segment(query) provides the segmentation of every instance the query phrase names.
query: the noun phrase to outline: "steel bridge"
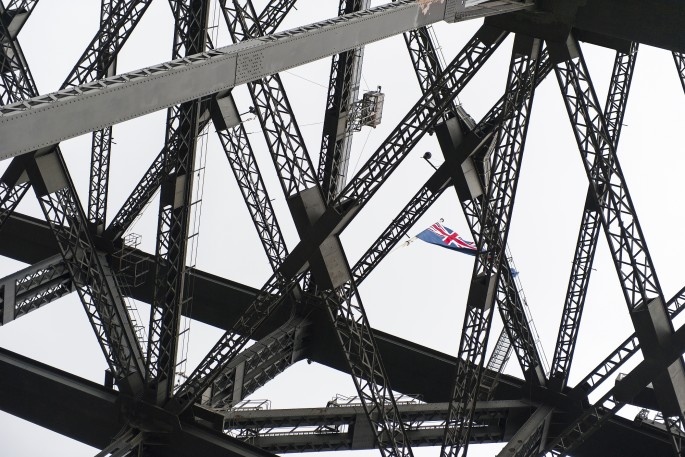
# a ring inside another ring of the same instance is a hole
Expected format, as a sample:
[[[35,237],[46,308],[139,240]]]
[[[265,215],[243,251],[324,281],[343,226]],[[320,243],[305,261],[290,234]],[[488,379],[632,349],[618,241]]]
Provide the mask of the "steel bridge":
[[[670,51],[685,90],[685,5],[679,0],[400,0],[372,7],[369,0],[339,0],[337,17],[287,30],[281,25],[297,0],[268,0],[259,11],[250,0],[169,0],[174,22],[172,60],[127,73],[117,71],[117,56],[148,10],[152,0],[102,0],[98,30],[57,93],[39,93],[20,42],[39,0],[0,0],[0,157],[7,165],[0,181],[0,255],[29,265],[0,281],[0,323],[4,326],[75,292],[83,306],[108,367],[101,385],[0,347],[0,409],[101,450],[98,456],[263,456],[288,452],[377,449],[385,456],[413,456],[412,447],[431,446],[444,457],[464,455],[478,443],[505,443],[499,456],[684,455],[685,419],[685,329],[673,323],[685,306],[685,288],[671,298],[664,295],[616,153],[639,48],[650,46]],[[588,182],[582,217],[565,298],[549,368],[538,338],[507,245],[535,89],[547,77],[556,79]],[[456,195],[477,248],[466,301],[458,351],[452,356],[372,328],[357,288],[400,242],[443,193]],[[201,142],[216,132],[272,271],[259,290],[193,267],[202,182]],[[421,91],[420,97],[354,174],[349,167],[354,132],[381,122],[382,91],[359,93],[365,46],[402,33]],[[599,238],[607,242],[634,332],[577,384],[569,376]],[[340,236],[428,132],[436,137],[444,160],[386,227],[367,227],[379,237],[355,263],[349,262]],[[244,399],[302,359],[351,375],[357,397],[315,408],[283,409],[248,408]],[[115,125],[166,108],[165,145],[116,213],[108,202]],[[308,150],[279,73],[322,59],[331,60],[319,151]],[[486,115],[476,121],[459,102],[459,94],[486,63],[508,37],[513,37],[505,89]],[[256,116],[298,237],[294,243],[281,229],[271,196],[278,193],[260,171],[244,117]],[[226,332],[191,371],[178,375],[189,317]],[[92,136],[87,199],[78,195],[59,143],[81,135]],[[431,26],[477,20],[482,26],[449,63],[443,63]],[[599,100],[582,52],[587,43],[609,49],[615,57],[606,100]],[[146,252],[131,241],[130,228],[150,202],[159,200],[154,252]],[[211,18],[218,14],[233,43],[217,48]],[[16,211],[21,201],[35,198],[44,217],[36,218]],[[635,420],[616,415],[626,404],[644,408]],[[512,354],[520,367],[521,378],[502,372]],[[246,86],[252,105],[248,111],[232,92]],[[142,322],[134,301],[150,304],[149,322]],[[496,309],[502,333],[491,332]]]

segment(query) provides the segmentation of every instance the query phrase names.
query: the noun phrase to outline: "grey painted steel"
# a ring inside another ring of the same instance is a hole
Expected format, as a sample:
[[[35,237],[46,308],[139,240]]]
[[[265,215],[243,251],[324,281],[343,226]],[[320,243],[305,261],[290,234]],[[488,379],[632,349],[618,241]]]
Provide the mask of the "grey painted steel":
[[[2,305],[0,309],[0,325],[4,325],[20,317],[73,291],[73,287],[70,275],[61,255],[55,255],[6,277],[0,280],[1,299]]]
[[[343,406],[330,401],[326,407],[277,410],[236,410],[223,413],[206,413],[216,415],[215,424],[223,423],[224,431],[273,452],[293,452],[356,449],[372,449],[376,444],[368,423],[364,418],[363,408],[357,404]],[[513,433],[535,409],[536,405],[520,400],[478,402],[474,419],[477,431],[473,437],[473,442],[500,442]],[[442,437],[442,427],[447,415],[448,403],[399,403],[398,408],[404,421],[413,424],[407,435],[415,446],[429,446],[438,444]]]
[[[135,411],[121,407],[127,400],[117,392],[76,376],[0,348],[0,409],[94,447],[105,448],[126,424],[127,420],[135,420]],[[200,455],[208,457],[272,457],[272,454],[238,440],[191,423],[180,422],[175,431],[167,436],[161,435],[160,448],[165,455],[174,456]]]
[[[125,74],[82,85],[0,108],[0,159],[26,153],[86,133],[174,105],[206,96],[291,68],[419,27],[431,24],[445,19],[445,4],[435,3],[423,14],[421,6],[412,0],[404,0],[266,37],[252,40]],[[472,18],[498,13],[490,6],[478,5],[473,8]],[[531,5],[511,0],[507,2],[494,2],[506,9],[530,9]]]

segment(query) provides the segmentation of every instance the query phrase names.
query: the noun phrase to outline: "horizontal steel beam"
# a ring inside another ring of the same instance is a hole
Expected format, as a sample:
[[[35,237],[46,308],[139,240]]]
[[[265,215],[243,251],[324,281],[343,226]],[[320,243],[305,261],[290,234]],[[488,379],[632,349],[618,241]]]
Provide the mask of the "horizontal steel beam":
[[[97,448],[104,449],[126,424],[119,393],[65,372],[0,348],[0,409],[68,437]],[[181,422],[179,430],[158,437],[160,454],[155,455],[181,456],[198,455],[213,457],[271,457],[270,453],[239,440],[187,422]]]
[[[403,0],[272,35],[244,42],[71,88],[0,107],[0,159],[30,152],[82,134],[97,130],[174,105],[197,99],[325,57],[355,48],[394,35],[443,20],[452,22],[481,17],[532,7],[531,3],[514,0],[500,0],[483,3],[464,9],[461,0],[434,1],[429,3],[412,0]]]
[[[224,432],[237,436],[269,451],[282,453],[287,452],[315,451],[349,449],[370,449],[376,446],[373,433],[361,405],[348,406],[330,403],[324,408],[312,408],[277,410],[234,410],[222,414]],[[476,405],[472,442],[500,442],[508,439],[535,410],[536,406],[520,400],[481,402]],[[407,432],[414,446],[425,446],[438,445],[442,439],[448,407],[448,403],[398,403],[398,409],[404,421],[413,425]]]

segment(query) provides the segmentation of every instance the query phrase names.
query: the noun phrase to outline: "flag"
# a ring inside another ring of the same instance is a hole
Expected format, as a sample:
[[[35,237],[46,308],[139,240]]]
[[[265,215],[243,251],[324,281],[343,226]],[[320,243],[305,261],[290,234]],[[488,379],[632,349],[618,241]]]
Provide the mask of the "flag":
[[[439,221],[417,235],[417,237],[423,241],[470,255],[476,255],[477,251],[477,247],[474,242],[465,240],[455,232],[447,227],[443,226]]]

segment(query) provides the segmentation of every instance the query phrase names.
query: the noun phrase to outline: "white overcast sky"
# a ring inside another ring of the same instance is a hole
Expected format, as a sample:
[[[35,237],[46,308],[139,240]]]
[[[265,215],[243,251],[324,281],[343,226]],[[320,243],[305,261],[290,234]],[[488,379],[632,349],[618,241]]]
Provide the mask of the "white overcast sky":
[[[551,360],[587,187],[587,181],[555,78],[552,74],[537,90],[509,241],[546,355]],[[622,166],[667,300],[685,284],[682,205],[684,195],[682,133],[685,110],[684,96],[670,52],[641,46],[619,150]],[[369,319],[377,328],[455,356],[456,352],[473,263],[473,258],[417,242],[393,253],[360,288]],[[258,288],[270,276],[270,269],[225,157],[211,129],[207,139],[207,161],[197,267]],[[101,383],[106,365],[78,299],[73,294],[0,329],[0,346]],[[56,91],[95,32],[98,22],[99,0],[42,0],[19,37],[41,94]],[[572,386],[633,331],[606,242],[601,236],[571,377]],[[386,95],[382,126],[356,133],[350,164],[350,173],[358,169],[421,95],[401,35],[367,47],[361,91],[381,86]],[[420,157],[430,150],[437,166],[442,158],[435,138],[426,136],[341,237],[350,263],[354,263],[433,171]],[[109,214],[113,216],[163,144],[165,112],[161,111],[115,127]],[[271,400],[273,408],[321,406],[337,393],[355,395],[354,387],[348,376],[314,364],[299,363],[252,396]],[[317,164],[330,59],[324,59],[282,74],[314,164]],[[173,24],[168,1],[155,1],[119,56],[120,73],[170,60]],[[0,412],[0,444],[3,456],[94,455],[98,451]],[[511,47],[510,37],[463,92],[459,100],[477,121],[504,91]],[[256,120],[245,121],[289,247],[298,240]],[[439,218],[468,239],[468,228],[453,191],[447,191],[410,233],[414,235]],[[61,144],[82,201],[86,202],[90,136],[83,136]],[[282,26],[283,30],[336,15],[338,1],[301,0]],[[477,29],[481,21],[434,26],[444,55],[448,62]],[[614,52],[585,44],[584,51],[602,103],[606,93]],[[194,322],[191,327],[189,372],[222,332]],[[155,200],[132,230],[142,236],[142,249],[154,251],[157,205]],[[37,216],[41,215],[31,192],[19,210]],[[472,446],[470,456],[493,455],[501,446]],[[24,265],[6,259],[0,263],[0,275],[10,274]],[[251,105],[245,87],[235,90],[242,113]],[[219,45],[230,44],[222,18],[216,17]],[[419,456],[437,455],[438,448],[415,450]],[[521,375],[514,358],[506,372]],[[496,314],[493,335],[502,327]],[[356,455],[378,455],[375,451],[358,451]],[[139,305],[142,316],[148,312],[145,305]],[[267,2],[255,2],[258,11]]]

